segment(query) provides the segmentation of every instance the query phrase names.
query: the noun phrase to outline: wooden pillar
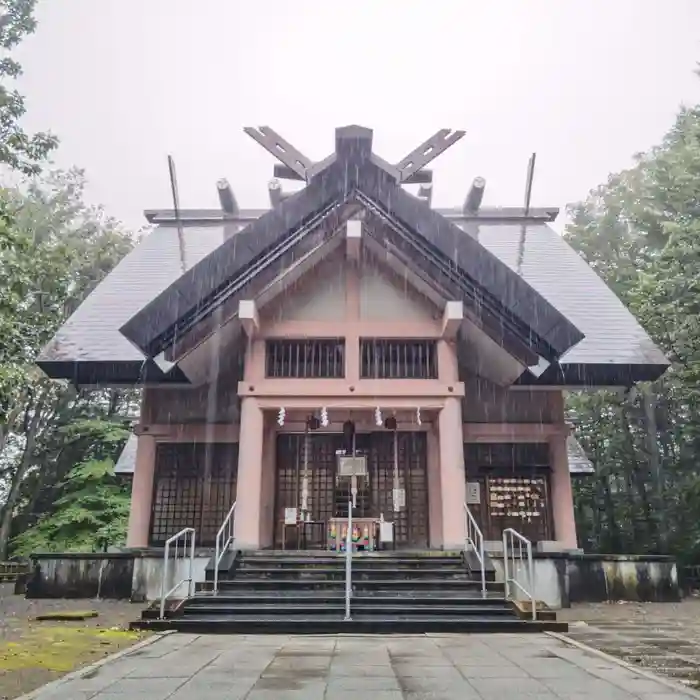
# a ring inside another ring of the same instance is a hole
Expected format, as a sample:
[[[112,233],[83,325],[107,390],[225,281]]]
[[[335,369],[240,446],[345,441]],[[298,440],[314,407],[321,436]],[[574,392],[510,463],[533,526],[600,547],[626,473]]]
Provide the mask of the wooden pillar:
[[[138,436],[136,458],[132,483],[132,489],[127,539],[127,547],[141,548],[149,546],[149,537],[153,495],[156,452],[156,439],[153,435],[144,434]]]
[[[440,410],[438,422],[439,432],[440,480],[442,499],[443,529],[442,527],[443,549],[447,550],[460,549],[464,547],[466,535],[464,505],[466,498],[466,486],[464,466],[461,401],[457,397],[445,399],[444,407]]]
[[[429,545],[431,549],[438,549],[442,547],[443,537],[442,531],[443,525],[441,480],[440,469],[440,450],[437,426],[434,422],[427,432],[427,471],[429,510]]]
[[[344,328],[345,332],[345,379],[353,384],[360,380],[360,348],[359,323],[361,319],[360,286],[361,282],[359,264],[353,260],[348,260],[345,268],[346,300]]]
[[[577,549],[577,540],[573,497],[566,442],[566,435],[558,435],[552,437],[549,442],[550,448],[552,507],[554,530],[554,538],[564,549]]]
[[[549,443],[551,474],[551,489],[554,538],[561,547],[568,549],[577,549],[577,540],[571,476],[568,462],[567,439],[568,431],[563,430],[561,434],[550,436]],[[560,391],[555,391],[550,394],[549,398],[553,422],[564,427],[565,423],[564,393]]]
[[[234,518],[234,547],[243,550],[255,550],[260,548],[263,450],[264,424],[263,413],[254,397],[244,397],[241,402],[239,451],[236,508]]]

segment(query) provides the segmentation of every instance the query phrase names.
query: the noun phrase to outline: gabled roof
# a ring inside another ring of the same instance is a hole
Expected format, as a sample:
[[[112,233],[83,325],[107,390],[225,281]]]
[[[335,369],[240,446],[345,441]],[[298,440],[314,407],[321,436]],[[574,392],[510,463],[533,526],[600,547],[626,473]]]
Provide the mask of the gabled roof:
[[[502,342],[505,338],[521,344],[552,363],[584,337],[578,328],[532,287],[480,243],[422,201],[402,189],[394,168],[372,154],[372,131],[359,127],[345,127],[336,131],[336,152],[310,169],[307,186],[255,220],[183,274],[122,326],[120,331],[151,359],[172,347],[177,340],[213,313],[224,302],[249,293],[257,277],[270,266],[280,272],[290,260],[284,254],[299,258],[298,245],[303,253],[335,235],[342,224],[358,212],[357,202],[368,211],[374,228],[378,241],[412,259],[413,264],[424,269],[465,304],[466,309],[477,317],[486,333]]]
[[[629,311],[586,262],[546,223],[526,224],[522,271],[523,278],[585,334],[584,339],[562,357],[560,363],[539,378],[529,377],[530,384],[575,386],[626,385],[660,376],[668,365],[668,361]],[[173,225],[158,225],[127,255],[78,308],[41,353],[38,364],[50,377],[71,379],[80,384],[103,383],[134,383],[163,380],[143,374],[145,359],[142,352],[122,335],[119,328],[144,306],[180,276],[177,228]],[[479,227],[479,239],[483,246],[516,271],[522,225],[512,222],[490,222]],[[197,264],[224,242],[224,224],[207,226],[185,223],[184,234],[188,263]]]
[[[363,142],[365,161],[346,159],[347,182],[339,190],[368,204],[368,232],[384,245],[410,250],[415,260],[446,277],[464,267],[478,278],[473,285],[489,294],[497,281],[507,280],[496,300],[507,313],[506,301],[515,302],[521,322],[528,311],[554,310],[551,319],[565,319],[582,338],[538,377],[525,371],[518,384],[585,386],[622,385],[659,378],[669,363],[624,305],[568,243],[546,224],[557,215],[554,209],[481,208],[477,213],[456,209],[431,210],[398,186],[377,158],[371,156],[365,168],[367,144]],[[52,378],[67,378],[78,384],[188,383],[177,365],[165,371],[150,359],[159,342],[167,346],[165,331],[187,319],[186,312],[208,314],[218,293],[268,259],[267,272],[275,269],[269,258],[307,226],[311,232],[302,241],[332,235],[332,227],[350,213],[337,204],[338,190],[331,192],[334,175],[326,170],[338,162],[335,154],[322,164],[327,168],[299,194],[302,204],[292,196],[273,210],[241,210],[231,217],[218,210],[193,210],[181,212],[189,273],[181,277],[177,227],[172,210],[150,210],[146,216],[157,225],[94,290],[41,353],[38,364]],[[133,326],[135,318],[147,325],[141,339],[149,352],[145,353],[119,330]],[[308,196],[331,203],[320,218]],[[423,238],[400,217],[411,218],[420,230],[432,227]],[[283,232],[292,215],[302,219],[297,228]],[[423,249],[436,256],[435,262],[423,262]],[[377,195],[374,200],[357,187],[358,182]],[[151,320],[157,324],[154,334],[147,331]],[[279,240],[273,235],[273,228],[283,231]],[[276,264],[283,265],[286,259],[281,254]],[[300,251],[292,248],[291,257]]]

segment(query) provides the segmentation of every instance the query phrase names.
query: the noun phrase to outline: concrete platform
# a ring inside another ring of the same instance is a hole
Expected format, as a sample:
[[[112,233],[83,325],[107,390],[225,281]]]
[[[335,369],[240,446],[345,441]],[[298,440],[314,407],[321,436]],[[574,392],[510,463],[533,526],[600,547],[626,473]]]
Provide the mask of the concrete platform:
[[[699,695],[570,645],[551,636],[518,635],[358,636],[237,636],[171,634],[147,645],[32,694],[38,700],[253,700],[349,700],[364,696],[376,700],[486,700],[527,698],[577,700],[594,697],[598,700],[679,700]]]

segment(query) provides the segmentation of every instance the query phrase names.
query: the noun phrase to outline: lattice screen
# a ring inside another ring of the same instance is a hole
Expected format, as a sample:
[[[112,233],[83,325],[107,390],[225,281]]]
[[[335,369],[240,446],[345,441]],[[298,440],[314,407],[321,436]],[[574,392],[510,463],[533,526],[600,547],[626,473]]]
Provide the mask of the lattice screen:
[[[395,521],[396,546],[426,547],[428,542],[427,443],[425,433],[398,433],[399,484],[406,492],[406,507],[394,515],[392,491],[394,484],[393,434],[386,432],[358,434],[356,440],[356,453],[367,455],[369,479],[361,481],[357,497],[356,517],[378,517],[383,512],[385,519]],[[309,460],[309,496],[308,503],[312,520],[327,522],[331,517],[347,517],[348,487],[345,481],[336,484],[337,451],[344,448],[343,435],[311,433],[308,438]],[[277,442],[275,542],[278,547],[282,541],[282,525],[285,507],[300,508],[304,458],[304,434],[280,434]]]
[[[197,443],[161,443],[157,445],[152,509],[150,543],[154,546],[162,546],[169,537],[186,527],[195,527],[198,545],[213,546],[217,532],[236,497],[236,484],[238,453],[238,445],[234,443],[217,443],[208,445]]]

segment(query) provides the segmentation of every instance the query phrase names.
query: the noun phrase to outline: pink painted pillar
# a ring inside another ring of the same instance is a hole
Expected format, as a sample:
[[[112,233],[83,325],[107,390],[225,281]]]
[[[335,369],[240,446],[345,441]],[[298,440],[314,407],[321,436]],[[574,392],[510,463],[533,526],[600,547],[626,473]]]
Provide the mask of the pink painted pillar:
[[[551,480],[553,517],[554,523],[554,536],[556,541],[566,549],[577,549],[577,540],[573,498],[566,443],[566,435],[563,434],[550,438],[550,452],[552,473]]]
[[[137,448],[133,479],[127,539],[127,547],[139,548],[148,546],[149,539],[151,512],[156,454],[156,441],[154,436],[145,434],[137,437]]]
[[[355,261],[348,261],[345,270],[346,296],[345,317],[345,380],[352,383],[358,382],[360,378],[360,340],[358,326],[361,316],[360,287],[360,273],[358,265]]]
[[[244,397],[241,402],[239,452],[237,482],[237,498],[234,519],[234,545],[236,549],[251,550],[260,549],[263,448],[264,426],[263,413],[254,397]]]
[[[431,549],[439,549],[443,544],[442,527],[443,527],[441,482],[440,473],[440,455],[439,438],[436,425],[432,424],[427,432],[428,486],[429,508],[429,545]]]
[[[273,538],[275,495],[275,465],[277,433],[274,426],[270,420],[265,421],[262,461],[261,498],[260,523],[260,548],[273,547]]]
[[[464,548],[466,534],[465,527],[464,504],[466,500],[466,486],[464,464],[461,400],[456,397],[445,398],[444,408],[440,409],[438,423],[439,433],[440,478],[442,501],[442,529],[443,549],[448,550]]]

